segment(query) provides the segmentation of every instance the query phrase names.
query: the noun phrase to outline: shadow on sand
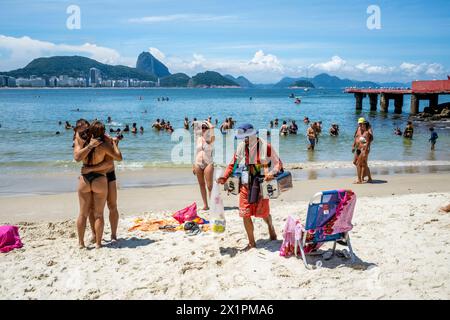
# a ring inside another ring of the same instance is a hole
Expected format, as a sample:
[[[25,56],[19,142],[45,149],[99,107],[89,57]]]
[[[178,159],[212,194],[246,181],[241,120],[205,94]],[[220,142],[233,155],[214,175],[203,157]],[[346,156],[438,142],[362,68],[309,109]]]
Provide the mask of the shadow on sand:
[[[322,268],[333,269],[340,267],[346,267],[351,268],[357,270],[367,270],[372,267],[378,266],[374,263],[364,261],[360,258],[354,253],[355,262],[350,261],[352,260],[344,257],[340,248],[344,248],[348,251],[347,247],[340,246],[338,245],[335,252],[335,255],[327,260],[323,257],[325,253],[331,255],[332,251],[331,247],[327,250],[317,250],[315,254],[306,255],[307,262],[311,269],[318,269]],[[303,262],[300,253],[297,257],[298,261],[303,264]]]
[[[386,180],[381,180],[373,179],[372,181],[367,183],[368,184],[384,184],[389,182]]]
[[[239,208],[240,207],[234,206],[230,207],[226,206],[225,205],[224,210],[238,210]]]
[[[354,254],[355,260],[353,263],[351,260],[339,255],[342,251],[338,248],[344,248],[339,245],[336,249],[335,255],[328,260],[324,259],[323,255],[328,251],[330,255],[332,251],[331,247],[327,250],[318,250],[317,253],[305,256],[311,269],[317,269],[321,268],[334,269],[340,267],[346,267],[358,270],[367,270],[378,265],[374,263],[362,261],[356,254]],[[278,252],[283,241],[281,240],[260,239],[256,241],[256,250],[263,249],[273,252]],[[220,247],[220,253],[222,256],[227,255],[234,257],[239,253],[246,253],[234,247]],[[296,257],[291,257],[291,259],[298,259],[299,263],[303,265],[303,262],[300,254]]]
[[[133,249],[139,247],[148,245],[153,243],[157,241],[156,240],[152,240],[147,238],[141,239],[134,237],[130,238],[120,238],[115,242],[111,242],[107,243],[104,247],[114,249],[132,248]]]

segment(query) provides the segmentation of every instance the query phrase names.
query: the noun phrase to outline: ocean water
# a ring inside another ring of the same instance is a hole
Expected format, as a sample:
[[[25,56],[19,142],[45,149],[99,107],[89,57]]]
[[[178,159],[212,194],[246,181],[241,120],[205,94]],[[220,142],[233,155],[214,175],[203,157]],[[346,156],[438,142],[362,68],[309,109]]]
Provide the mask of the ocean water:
[[[283,89],[13,89],[0,90],[0,170],[3,174],[33,172],[59,172],[79,170],[79,165],[72,160],[72,130],[64,130],[64,123],[67,119],[73,125],[78,118],[106,120],[110,115],[114,123],[107,125],[107,131],[135,122],[145,129],[144,134],[126,134],[120,145],[125,160],[118,167],[133,170],[148,167],[162,167],[189,166],[189,163],[179,164],[172,161],[172,150],[180,142],[173,140],[169,133],[152,131],[151,125],[157,117],[170,121],[174,128],[182,128],[184,117],[204,119],[211,115],[213,120],[218,119],[220,124],[225,118],[231,116],[239,123],[251,122],[257,129],[268,129],[270,120],[277,118],[281,121],[296,120],[299,127],[299,134],[279,138],[279,152],[283,162],[302,167],[351,167],[351,147],[357,119],[362,116],[369,120],[373,128],[375,138],[371,149],[370,162],[386,166],[450,164],[450,122],[415,122],[414,140],[408,140],[393,134],[393,129],[398,126],[404,128],[408,119],[409,97],[405,97],[404,114],[398,115],[393,114],[393,102],[389,113],[369,112],[368,99],[364,99],[362,112],[356,112],[354,97],[337,89],[313,89],[309,91]],[[313,121],[323,121],[323,131],[315,152],[307,152],[306,132],[307,126],[302,122],[305,115]],[[428,128],[433,125],[439,136],[435,151],[430,151]],[[331,138],[327,132],[332,123],[339,123],[340,136]],[[298,106],[287,96],[291,93],[302,97],[302,103]],[[450,97],[441,96],[439,103],[450,101]],[[169,101],[156,101],[161,96],[170,97]],[[420,105],[421,110],[428,104],[424,100]]]

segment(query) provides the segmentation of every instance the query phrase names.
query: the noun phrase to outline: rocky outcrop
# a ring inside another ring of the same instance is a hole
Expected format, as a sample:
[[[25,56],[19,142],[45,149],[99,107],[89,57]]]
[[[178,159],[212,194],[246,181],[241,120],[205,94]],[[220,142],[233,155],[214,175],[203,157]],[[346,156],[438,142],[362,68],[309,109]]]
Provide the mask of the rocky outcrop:
[[[170,75],[170,73],[168,69],[164,64],[154,57],[151,53],[147,52],[142,52],[139,56],[137,60],[136,67],[136,69],[153,75],[158,78],[160,78],[165,77]]]
[[[413,119],[417,121],[440,121],[448,119],[450,119],[450,103],[444,103],[432,108],[434,107],[425,107],[423,112],[421,112],[414,116],[412,116]]]

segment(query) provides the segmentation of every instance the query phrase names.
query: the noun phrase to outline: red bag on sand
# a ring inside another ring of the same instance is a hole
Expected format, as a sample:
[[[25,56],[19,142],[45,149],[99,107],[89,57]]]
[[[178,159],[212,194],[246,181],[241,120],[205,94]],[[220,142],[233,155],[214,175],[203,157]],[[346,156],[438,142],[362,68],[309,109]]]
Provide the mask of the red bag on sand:
[[[191,221],[198,217],[197,214],[197,207],[195,201],[193,204],[187,207],[176,212],[173,216],[174,220],[175,219],[181,224],[187,221]]]

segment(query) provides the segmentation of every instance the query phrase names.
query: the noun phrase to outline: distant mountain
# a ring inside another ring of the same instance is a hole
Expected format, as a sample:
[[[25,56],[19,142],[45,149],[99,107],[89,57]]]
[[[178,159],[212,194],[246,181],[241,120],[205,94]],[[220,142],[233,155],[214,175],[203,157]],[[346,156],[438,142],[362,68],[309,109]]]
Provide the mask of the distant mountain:
[[[243,88],[253,88],[254,86],[254,84],[248,80],[248,79],[243,76],[238,76],[240,77],[236,78],[231,75],[224,75],[224,77],[228,79],[233,81],[238,84]]]
[[[3,73],[3,74],[15,77],[25,77],[27,78],[33,75],[40,77],[47,78],[54,76],[66,75],[70,77],[79,77],[88,78],[90,68],[96,68],[100,70],[102,79],[123,79],[132,78],[140,80],[156,81],[157,79],[151,74],[137,70],[137,69],[119,65],[115,66],[104,64],[92,59],[80,56],[56,56],[52,57],[35,59],[23,68]]]
[[[294,82],[288,87],[296,87],[311,88],[315,88],[314,84],[307,80],[298,80]]]
[[[203,73],[199,73],[191,78],[189,81],[188,86],[191,87],[201,87],[222,86],[240,86],[235,81],[228,79],[220,74],[220,73],[212,71],[207,71]]]
[[[177,73],[161,78],[160,81],[160,86],[163,87],[187,87],[190,79],[191,79],[189,76],[183,73]]]
[[[312,83],[316,88],[341,88],[354,86],[361,87],[380,87],[381,85],[377,83],[369,81],[359,81],[347,79],[342,79],[336,76],[332,76],[325,73],[322,73],[312,78],[308,78],[302,77],[296,78],[286,77],[282,79],[274,85],[274,87],[281,88],[289,87],[293,83],[297,81],[308,81]]]
[[[136,64],[136,69],[141,71],[144,72],[152,74],[156,77],[162,78],[170,75],[170,73],[168,69],[164,64],[154,57],[151,53],[147,52],[142,52],[138,57]]]
[[[306,78],[300,78],[284,77],[277,83],[273,85],[273,87],[278,88],[286,88],[288,87],[295,82],[301,80],[306,80]]]

